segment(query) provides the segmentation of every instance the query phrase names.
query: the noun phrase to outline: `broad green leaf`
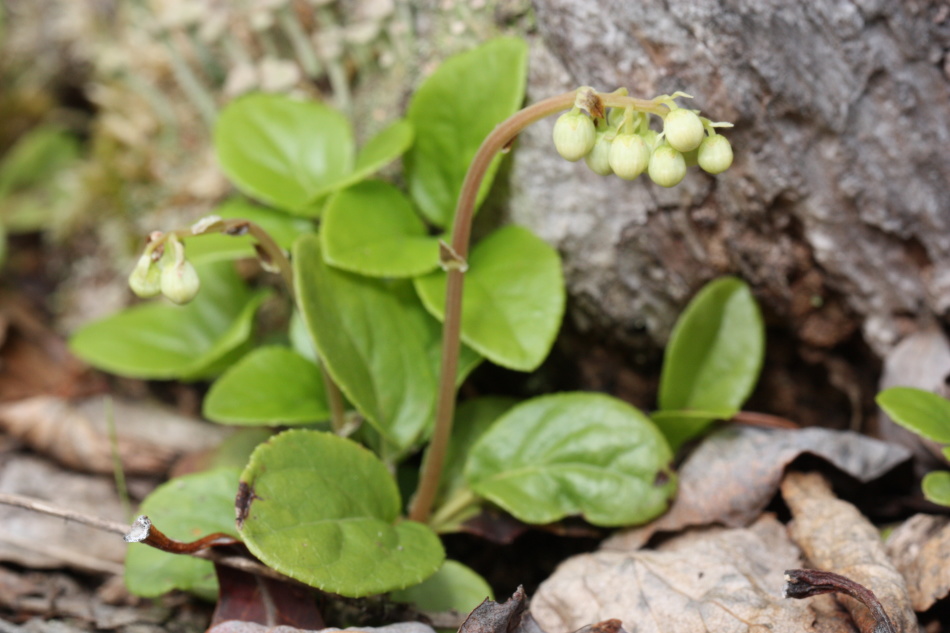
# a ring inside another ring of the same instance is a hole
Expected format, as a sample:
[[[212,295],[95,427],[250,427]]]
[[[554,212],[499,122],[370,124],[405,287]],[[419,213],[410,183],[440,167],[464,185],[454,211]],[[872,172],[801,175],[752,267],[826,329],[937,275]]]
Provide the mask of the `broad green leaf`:
[[[79,143],[74,136],[61,128],[53,125],[44,125],[35,128],[21,137],[13,147],[5,154],[0,162],[0,198],[17,189],[39,184],[52,177],[55,173],[76,160],[79,155]]]
[[[684,410],[697,410],[723,413],[728,418],[736,413],[751,393],[758,379],[764,356],[764,328],[758,307],[747,285],[737,278],[724,277],[707,284],[688,305],[674,326],[665,354],[659,393],[659,407],[661,411]],[[674,445],[701,431],[708,423],[684,418],[676,423],[664,422],[661,428]]]
[[[528,523],[548,523],[578,513],[594,525],[617,526],[646,522],[662,513],[675,489],[674,476],[670,469],[671,451],[662,435],[646,416],[626,403],[606,395],[587,393],[571,393],[538,397],[516,406],[503,416],[482,436],[471,450],[465,472],[470,488],[477,494],[497,504],[517,518]]]
[[[386,466],[366,449],[351,441],[328,433],[293,429],[281,434],[258,447],[240,479],[248,488],[246,516],[239,526],[243,539],[253,554],[278,571],[322,590],[347,596],[363,596],[404,588],[418,583],[437,571],[444,558],[444,552],[437,536],[425,525],[400,519],[401,500],[395,483]]]
[[[429,236],[425,225],[412,208],[411,202],[396,188],[383,182],[367,181],[343,190],[331,197],[323,211],[322,220],[321,241],[325,260],[333,266],[365,275],[380,277],[410,277],[430,272],[439,266],[439,238]]]
[[[148,516],[155,526],[172,539],[192,541],[212,533],[221,532],[238,537],[234,521],[234,501],[238,486],[239,469],[227,468],[183,476],[171,480],[155,489],[141,504],[140,513]],[[143,544],[131,544],[127,550],[125,570],[125,583],[131,593],[146,597],[157,597],[175,589],[191,591],[208,600],[217,598],[217,583],[212,562],[193,557],[167,553]]]
[[[527,45],[520,39],[500,38],[446,60],[415,92],[406,115],[415,130],[415,142],[404,159],[410,194],[430,222],[441,227],[449,227],[465,175],[474,156],[485,137],[500,123],[519,109],[524,97],[526,75]],[[498,155],[487,171],[480,193],[480,201],[489,189],[500,160]]]
[[[924,437],[940,443],[950,444],[950,400],[931,392],[911,387],[892,387],[878,394],[876,398],[877,404],[898,424]]]
[[[465,276],[461,338],[465,343],[496,364],[519,371],[531,371],[537,368],[548,354],[560,327],[565,305],[565,291],[560,259],[556,251],[524,227],[507,226],[491,234],[473,247],[469,260],[469,268]],[[416,289],[428,311],[442,321],[444,315],[446,274],[440,270],[415,280]]]
[[[291,347],[301,356],[315,364],[318,363],[318,358],[311,334],[298,309],[294,311],[291,316],[288,335]]]
[[[257,205],[239,198],[235,198],[226,202],[214,210],[213,214],[225,219],[241,218],[251,221],[259,225],[283,248],[289,250],[298,236],[314,230],[313,224],[308,220],[291,216],[285,213]],[[250,235],[234,236],[219,234],[210,234],[186,239],[186,252],[189,259],[196,264],[205,262],[257,257],[254,245],[255,241]]]
[[[443,472],[440,483],[441,496],[447,497],[465,485],[463,470],[471,448],[496,420],[518,403],[517,399],[505,397],[482,397],[463,402],[458,407],[455,414],[452,431],[447,450]]]
[[[408,449],[432,424],[441,346],[441,334],[439,324],[427,314],[407,281],[386,281],[364,277],[333,268],[324,263],[318,237],[307,235],[297,241],[294,251],[295,284],[299,307],[327,370],[347,397],[374,426],[399,450]],[[463,347],[458,381],[477,364],[478,356]]]
[[[357,156],[354,171],[348,176],[335,185],[335,189],[341,189],[361,181],[379,170],[406,152],[413,142],[413,128],[409,122],[401,119],[392,124],[374,137],[360,150]]]
[[[946,506],[950,506],[950,472],[944,471],[938,471],[929,473],[925,475],[922,482],[922,486],[925,497],[932,502]]]
[[[278,346],[268,346],[254,350],[226,371],[212,386],[203,403],[203,415],[214,422],[244,425],[282,425],[305,424],[329,419],[329,414],[323,380],[318,367],[289,348]]]
[[[194,301],[184,306],[175,306],[163,300],[138,305],[81,328],[70,340],[70,348],[78,356],[95,367],[115,374],[144,379],[179,379],[196,380],[210,377],[220,372],[225,361],[230,361],[249,342],[253,328],[254,314],[267,293],[251,291],[238,276],[230,263],[221,262],[197,267],[202,287]]]
[[[399,591],[393,592],[390,596],[393,601],[413,604],[420,610],[431,612],[455,611],[459,613],[469,613],[486,599],[494,599],[492,589],[480,575],[462,563],[452,560],[445,560],[440,569],[432,576],[420,584]]]
[[[242,192],[275,207],[305,215],[314,215],[313,202],[331,191],[352,172],[354,164],[354,143],[349,122],[343,115],[328,106],[317,102],[297,100],[284,95],[268,94],[253,94],[234,101],[221,112],[215,127],[214,140],[218,161],[226,174]]]

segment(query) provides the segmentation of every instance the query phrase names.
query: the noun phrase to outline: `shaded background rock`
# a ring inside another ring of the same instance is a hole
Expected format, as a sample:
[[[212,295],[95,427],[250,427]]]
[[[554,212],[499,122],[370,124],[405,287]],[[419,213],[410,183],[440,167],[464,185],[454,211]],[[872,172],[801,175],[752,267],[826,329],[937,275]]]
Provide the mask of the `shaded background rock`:
[[[647,3],[534,0],[539,35],[531,60],[529,101],[584,84],[610,90],[621,85],[644,97],[683,89],[712,120],[732,120],[737,127],[728,134],[737,150],[734,168],[715,179],[693,171],[679,187],[668,191],[641,180],[633,183],[595,176],[582,164],[567,164],[550,151],[551,120],[526,131],[514,159],[510,219],[532,228],[562,251],[570,296],[569,319],[581,334],[621,343],[629,353],[661,346],[684,303],[703,283],[720,274],[736,273],[751,283],[773,327],[781,331],[807,362],[824,364],[826,381],[837,382],[851,406],[865,406],[874,380],[861,374],[911,329],[919,315],[945,316],[950,305],[950,197],[944,184],[950,180],[950,158],[942,148],[950,136],[950,86],[946,51],[950,44],[950,11],[943,2],[888,3],[836,0],[791,4],[763,0],[741,3],[723,1]]]

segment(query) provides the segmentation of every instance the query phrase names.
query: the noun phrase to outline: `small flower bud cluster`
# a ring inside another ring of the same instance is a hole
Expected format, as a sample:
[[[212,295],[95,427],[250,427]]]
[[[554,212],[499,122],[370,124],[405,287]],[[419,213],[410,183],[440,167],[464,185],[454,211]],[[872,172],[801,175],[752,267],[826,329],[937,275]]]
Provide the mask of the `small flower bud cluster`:
[[[649,113],[635,111],[633,107],[613,108],[603,117],[593,117],[579,106],[559,117],[554,126],[553,138],[558,154],[570,161],[577,161],[583,158],[590,169],[600,175],[614,174],[626,180],[633,180],[645,172],[653,182],[664,187],[673,187],[685,177],[687,166],[697,164],[707,173],[718,174],[726,170],[733,162],[733,153],[729,141],[715,131],[715,127],[729,127],[727,123],[714,123],[694,111],[677,106],[673,99],[678,96],[689,96],[679,93],[675,95],[657,97],[653,103],[666,105],[669,110],[663,117],[663,130],[659,133],[649,128]]]
[[[139,259],[129,278],[129,286],[136,295],[142,298],[151,298],[161,293],[176,304],[185,304],[194,299],[200,287],[200,281],[193,265],[185,258],[184,246],[176,236],[170,234],[166,240],[162,240],[162,234],[153,234],[145,251]],[[166,244],[170,244],[171,248],[165,248]]]

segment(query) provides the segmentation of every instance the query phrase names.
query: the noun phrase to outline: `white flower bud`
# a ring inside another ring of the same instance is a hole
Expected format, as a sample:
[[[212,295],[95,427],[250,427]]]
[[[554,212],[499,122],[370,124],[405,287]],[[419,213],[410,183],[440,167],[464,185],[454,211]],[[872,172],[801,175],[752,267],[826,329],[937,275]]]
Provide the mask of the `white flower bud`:
[[[615,174],[626,180],[634,180],[647,168],[650,158],[650,150],[642,137],[635,134],[620,134],[615,139],[610,151],[609,158],[610,165]]]
[[[159,265],[155,262],[153,262],[150,254],[146,253],[141,256],[129,277],[128,283],[132,291],[138,296],[142,298],[148,298],[156,296],[161,290],[160,283],[161,271]]]
[[[652,181],[661,186],[669,188],[681,182],[686,173],[686,167],[685,160],[682,154],[668,144],[662,144],[654,150],[649,162],[648,173]]]
[[[564,158],[573,162],[579,160],[588,154],[594,146],[596,136],[594,123],[589,116],[579,111],[562,114],[556,121],[553,132],[553,140],[558,153]]]
[[[672,148],[680,152],[688,152],[699,147],[705,136],[705,130],[703,124],[698,115],[690,110],[681,108],[669,112],[664,119],[664,129],[665,137]]]
[[[200,287],[200,281],[194,266],[188,261],[183,259],[171,264],[166,264],[161,273],[160,291],[170,300],[177,304],[184,304],[190,302],[197,294]]]
[[[698,152],[698,161],[701,168],[705,171],[711,174],[718,174],[724,171],[730,167],[733,161],[733,152],[730,142],[722,135],[717,134],[705,139],[700,146]]]
[[[597,132],[594,146],[591,150],[585,157],[585,161],[589,168],[595,173],[599,175],[604,176],[611,174],[612,170],[608,160],[608,156],[612,145],[612,141],[606,137],[606,132]]]

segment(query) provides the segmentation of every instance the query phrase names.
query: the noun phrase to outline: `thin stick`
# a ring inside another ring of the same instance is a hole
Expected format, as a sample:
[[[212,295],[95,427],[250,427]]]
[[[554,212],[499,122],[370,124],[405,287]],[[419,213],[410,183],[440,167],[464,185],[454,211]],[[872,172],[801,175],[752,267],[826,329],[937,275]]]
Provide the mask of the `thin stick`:
[[[129,528],[127,524],[112,521],[51,505],[29,497],[7,493],[0,493],[0,504],[13,506],[83,524],[104,531],[116,533],[122,535],[126,534]]]

